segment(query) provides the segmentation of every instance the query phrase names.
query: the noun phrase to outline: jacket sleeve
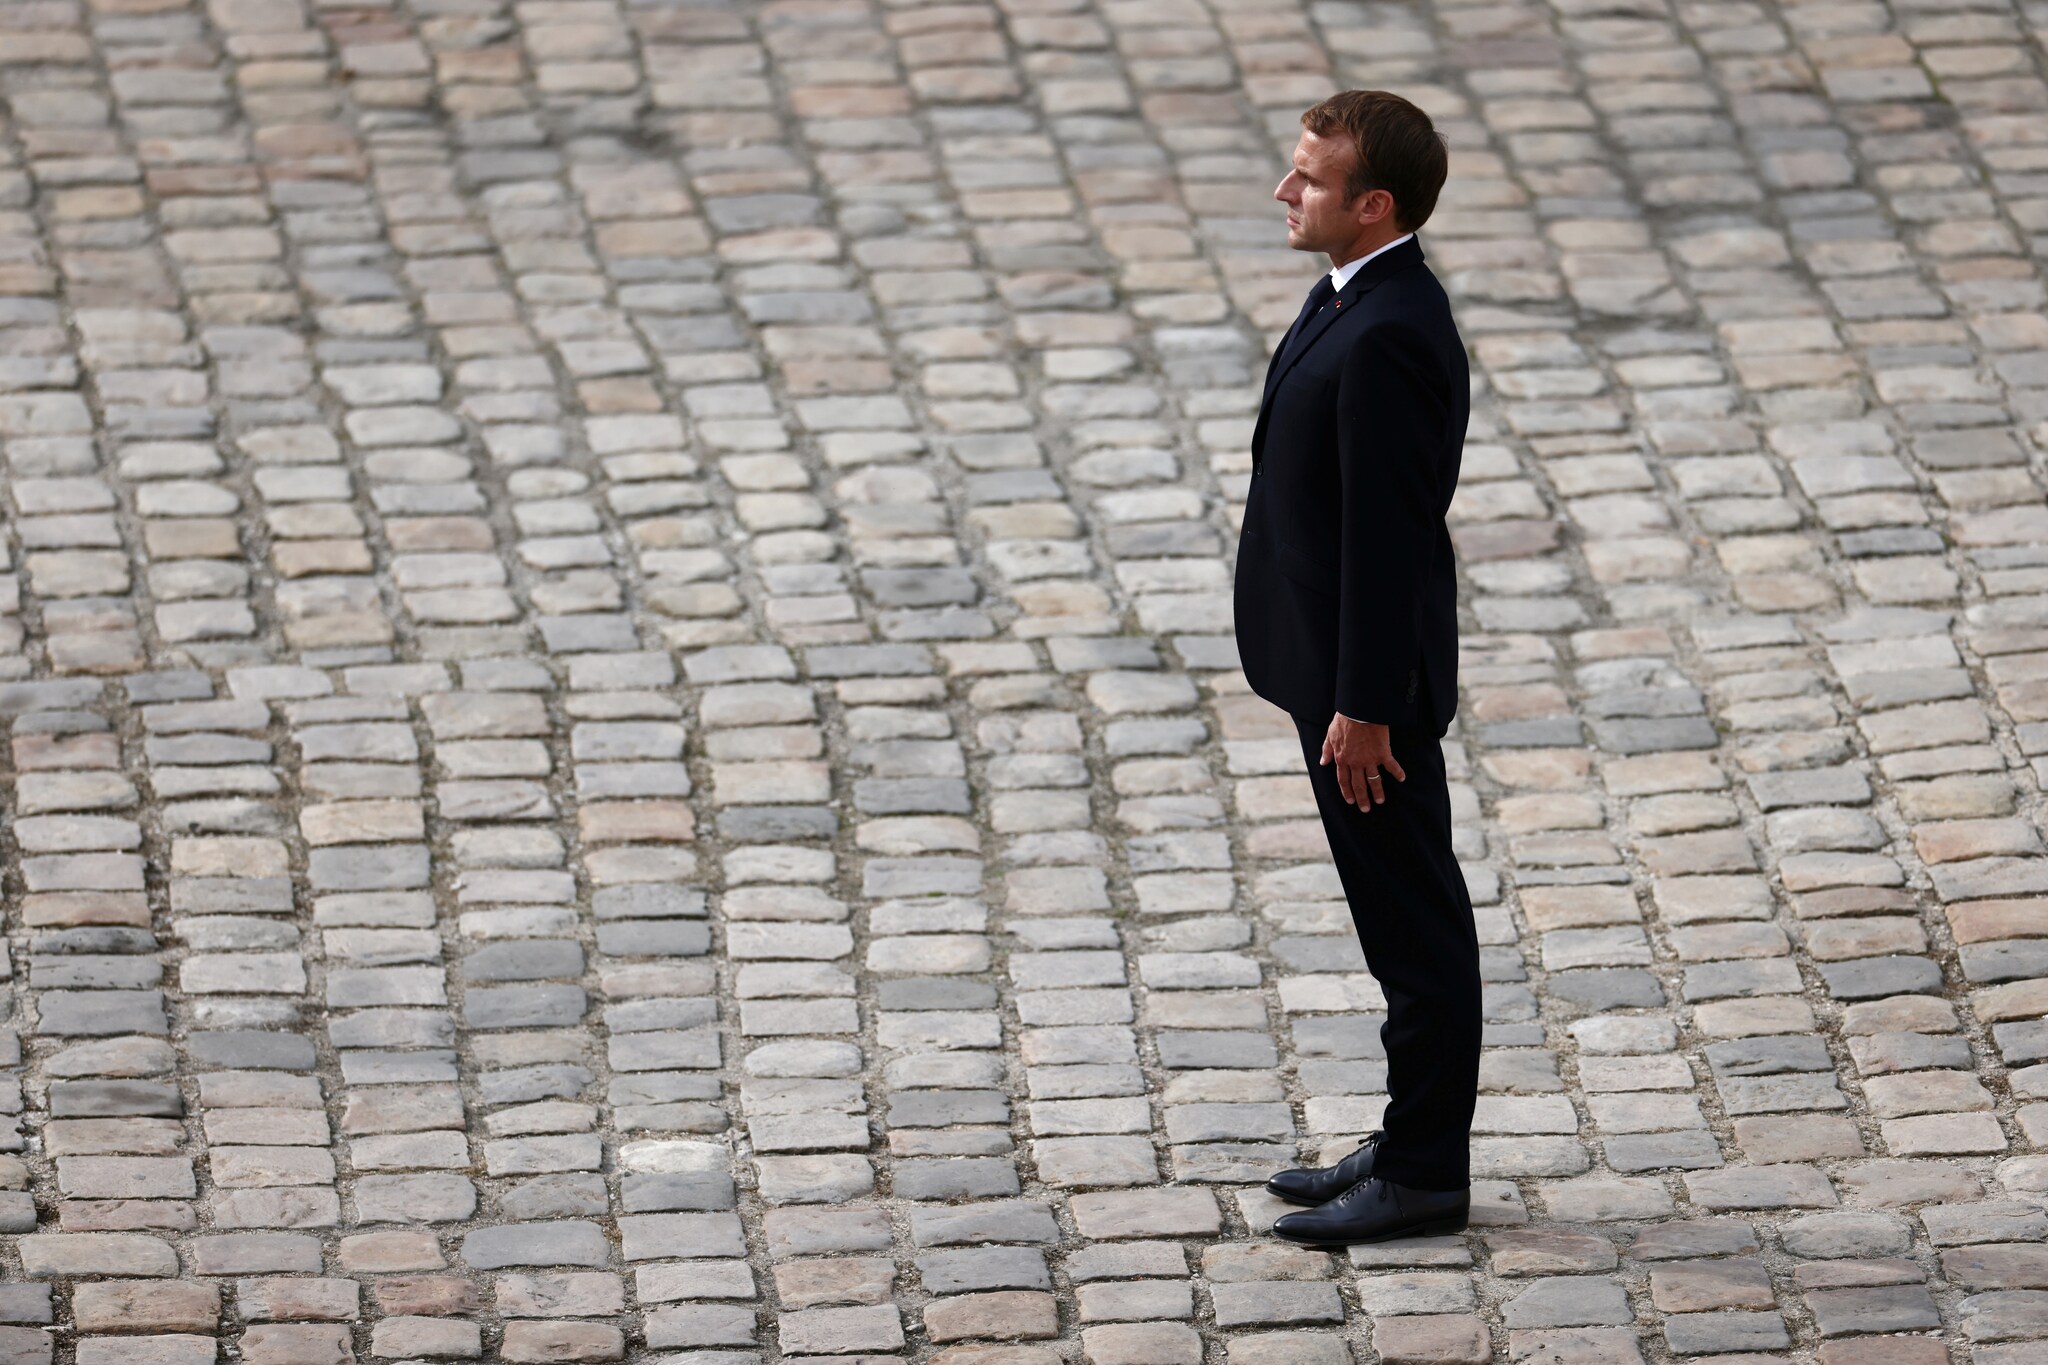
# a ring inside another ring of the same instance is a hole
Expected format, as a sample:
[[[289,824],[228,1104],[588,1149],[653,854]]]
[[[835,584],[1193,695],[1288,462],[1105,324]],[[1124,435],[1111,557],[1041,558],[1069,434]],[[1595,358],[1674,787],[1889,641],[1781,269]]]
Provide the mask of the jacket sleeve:
[[[1363,333],[1352,345],[1341,373],[1337,402],[1339,475],[1341,483],[1341,544],[1335,710],[1350,719],[1381,724],[1407,723],[1419,714],[1422,606],[1445,508],[1440,494],[1446,399],[1436,359],[1423,335],[1403,325],[1380,324]]]

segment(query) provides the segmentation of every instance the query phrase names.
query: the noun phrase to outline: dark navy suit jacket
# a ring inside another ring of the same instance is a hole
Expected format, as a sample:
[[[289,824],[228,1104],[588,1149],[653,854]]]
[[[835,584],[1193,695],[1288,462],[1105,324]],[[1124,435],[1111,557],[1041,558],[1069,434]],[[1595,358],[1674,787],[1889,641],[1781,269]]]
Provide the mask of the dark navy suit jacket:
[[[1412,238],[1368,261],[1318,313],[1300,325],[1301,344],[1276,351],[1253,439],[1253,471],[1239,547],[1235,585],[1236,632],[1244,672],[1253,691],[1310,724],[1327,724],[1334,712],[1359,721],[1426,726],[1441,736],[1455,713],[1457,653],[1455,567],[1445,518],[1457,481],[1469,410],[1469,364],[1444,291]]]

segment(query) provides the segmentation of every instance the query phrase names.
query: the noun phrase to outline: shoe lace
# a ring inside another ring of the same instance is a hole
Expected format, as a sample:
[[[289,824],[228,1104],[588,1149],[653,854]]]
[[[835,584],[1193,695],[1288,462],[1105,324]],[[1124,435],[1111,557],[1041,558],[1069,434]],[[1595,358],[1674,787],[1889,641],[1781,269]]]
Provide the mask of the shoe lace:
[[[1336,1197],[1336,1202],[1348,1208],[1353,1204],[1373,1198],[1383,1182],[1371,1179],[1367,1179],[1352,1186]]]

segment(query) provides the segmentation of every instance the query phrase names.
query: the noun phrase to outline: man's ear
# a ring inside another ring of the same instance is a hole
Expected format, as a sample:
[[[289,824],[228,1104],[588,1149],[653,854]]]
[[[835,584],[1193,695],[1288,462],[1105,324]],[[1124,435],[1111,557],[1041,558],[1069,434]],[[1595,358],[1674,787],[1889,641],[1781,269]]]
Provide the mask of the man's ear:
[[[1372,189],[1359,196],[1355,208],[1361,227],[1386,218],[1398,221],[1395,204],[1391,193],[1383,189]]]

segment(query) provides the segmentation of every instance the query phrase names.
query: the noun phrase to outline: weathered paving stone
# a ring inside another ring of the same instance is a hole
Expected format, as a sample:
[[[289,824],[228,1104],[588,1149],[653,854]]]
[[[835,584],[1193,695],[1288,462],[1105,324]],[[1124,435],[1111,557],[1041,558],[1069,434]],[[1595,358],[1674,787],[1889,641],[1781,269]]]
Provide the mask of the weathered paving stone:
[[[1710,1312],[1670,1314],[1665,1318],[1664,1337],[1673,1351],[1688,1354],[1750,1350],[1781,1349],[1790,1344],[1790,1335],[1781,1317],[1775,1312]]]
[[[1556,1327],[1624,1323],[1633,1318],[1623,1288],[1612,1280],[1582,1280],[1575,1277],[1539,1278],[1517,1292],[1504,1308],[1505,1317],[1511,1327]]]
[[[475,1269],[486,1270],[525,1265],[603,1265],[610,1259],[599,1229],[593,1224],[574,1221],[480,1229],[465,1236],[462,1249],[463,1260]]]

